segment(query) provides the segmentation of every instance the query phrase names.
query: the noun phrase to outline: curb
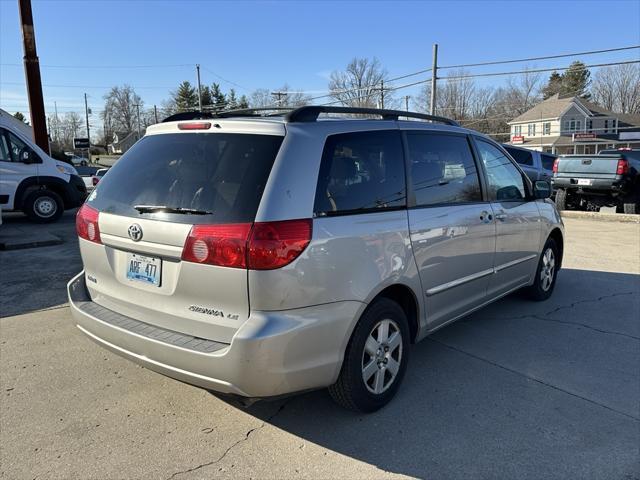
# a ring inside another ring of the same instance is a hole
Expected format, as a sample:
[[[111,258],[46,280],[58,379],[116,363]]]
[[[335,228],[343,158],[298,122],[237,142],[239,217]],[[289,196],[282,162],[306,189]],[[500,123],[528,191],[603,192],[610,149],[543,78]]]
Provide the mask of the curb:
[[[62,239],[53,235],[48,235],[53,238],[42,240],[38,240],[22,242],[0,242],[0,251],[6,251],[24,249],[42,247],[52,246],[57,245],[64,243]]]
[[[634,214],[614,214],[594,212],[568,211],[562,210],[559,215],[563,218],[588,219],[609,222],[635,223],[640,225],[640,215]]]

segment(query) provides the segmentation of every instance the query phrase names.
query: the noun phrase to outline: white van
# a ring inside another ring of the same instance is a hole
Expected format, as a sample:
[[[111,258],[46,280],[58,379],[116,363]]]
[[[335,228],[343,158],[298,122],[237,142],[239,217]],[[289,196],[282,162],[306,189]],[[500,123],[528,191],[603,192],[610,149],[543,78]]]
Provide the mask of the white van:
[[[87,195],[86,186],[74,167],[70,165],[52,158],[35,144],[31,127],[16,119],[6,111],[0,109],[0,211],[23,211],[32,221],[43,223],[56,221],[62,214],[65,209],[75,208],[82,204]]]

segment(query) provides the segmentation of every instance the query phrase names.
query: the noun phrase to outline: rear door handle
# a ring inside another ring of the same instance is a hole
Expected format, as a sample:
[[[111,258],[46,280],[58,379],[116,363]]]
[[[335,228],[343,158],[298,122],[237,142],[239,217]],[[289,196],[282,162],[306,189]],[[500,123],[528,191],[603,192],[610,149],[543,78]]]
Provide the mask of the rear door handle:
[[[505,213],[499,213],[494,215],[497,220],[505,220],[507,218],[507,214]]]

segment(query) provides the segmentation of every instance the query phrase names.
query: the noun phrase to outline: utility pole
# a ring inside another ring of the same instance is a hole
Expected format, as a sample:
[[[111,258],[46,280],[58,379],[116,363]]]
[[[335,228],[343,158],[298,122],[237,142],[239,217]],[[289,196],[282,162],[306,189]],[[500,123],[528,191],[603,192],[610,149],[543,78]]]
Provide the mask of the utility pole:
[[[381,108],[384,109],[384,80],[381,80]]]
[[[436,91],[437,69],[437,62],[438,48],[438,44],[433,44],[433,57],[432,70],[431,87],[430,110],[430,115],[435,115],[436,111]]]
[[[49,141],[47,131],[46,119],[42,89],[42,85],[38,58],[36,48],[35,36],[31,4],[31,0],[19,0],[20,17],[23,37],[24,57],[23,57],[27,87],[30,114],[34,135],[34,140],[37,145],[49,155]]]
[[[90,140],[90,135],[89,116],[89,112],[87,100],[87,95],[85,92],[84,94],[85,111],[86,125],[87,137],[89,140],[89,144],[91,143]]]
[[[200,65],[196,63],[197,77],[198,98],[199,107],[199,111],[202,111],[202,94],[200,76]]]
[[[155,122],[157,125],[158,121],[158,116],[157,107],[158,106],[154,105],[154,110]]]
[[[276,97],[277,98],[276,102],[278,106],[281,106],[281,102],[282,98],[287,96],[288,92],[278,91],[274,92],[271,92],[271,95]]]
[[[139,110],[140,104],[136,104],[134,105],[137,109],[137,140],[139,140],[141,136],[140,133],[140,108]]]
[[[407,113],[409,110],[409,100],[410,96],[408,95],[407,95],[403,98],[405,98],[405,106]]]

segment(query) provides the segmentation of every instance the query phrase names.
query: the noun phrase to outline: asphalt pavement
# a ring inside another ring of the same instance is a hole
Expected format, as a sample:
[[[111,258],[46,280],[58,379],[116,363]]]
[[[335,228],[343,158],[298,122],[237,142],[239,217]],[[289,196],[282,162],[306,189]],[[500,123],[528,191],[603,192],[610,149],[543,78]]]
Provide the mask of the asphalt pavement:
[[[273,402],[260,402],[248,409],[137,366],[93,344],[72,325],[63,284],[82,268],[73,229],[73,213],[67,213],[55,231],[66,241],[61,245],[28,250],[0,252],[0,399],[0,477],[8,479],[59,478],[69,479],[330,478],[370,479],[385,478],[549,478],[640,479],[640,224],[567,218],[566,258],[552,299],[536,304],[516,293],[444,329],[415,346],[403,386],[392,403],[373,415],[359,415],[343,410],[332,402],[325,390]]]

